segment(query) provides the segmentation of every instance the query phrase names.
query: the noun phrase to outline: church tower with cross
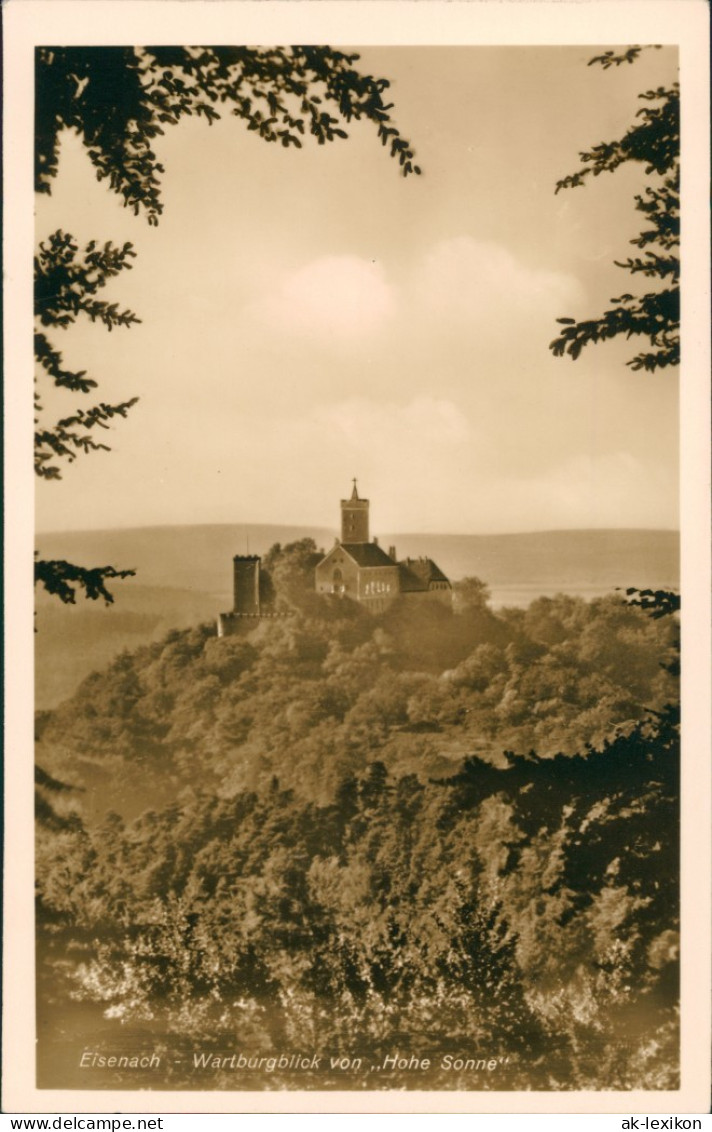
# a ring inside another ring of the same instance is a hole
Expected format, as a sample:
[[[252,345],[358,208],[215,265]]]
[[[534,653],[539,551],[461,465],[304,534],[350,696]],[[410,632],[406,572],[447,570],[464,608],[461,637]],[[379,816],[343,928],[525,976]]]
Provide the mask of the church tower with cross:
[[[374,614],[383,612],[398,598],[433,600],[451,607],[451,586],[448,579],[430,558],[397,560],[395,547],[391,546],[387,554],[379,545],[377,539],[371,540],[369,530],[369,500],[359,496],[356,478],[350,498],[341,500],[341,537],[317,565],[315,572],[315,587],[317,594],[328,594],[357,601]]]
[[[369,543],[369,500],[359,498],[356,478],[353,478],[353,488],[350,499],[341,499],[341,544],[364,543]]]
[[[315,567],[314,584],[317,593],[356,601],[373,614],[383,613],[397,600],[407,600],[408,604],[432,601],[451,609],[452,589],[450,582],[432,559],[426,557],[397,559],[395,546],[390,546],[387,554],[375,538],[370,538],[369,499],[359,497],[357,482],[354,478],[350,497],[341,501],[341,537]],[[218,636],[228,636],[240,632],[247,632],[263,619],[289,616],[288,611],[274,607],[272,594],[265,605],[262,600],[263,590],[269,594],[268,578],[261,568],[261,558],[256,555],[236,555],[233,561],[234,605],[232,611],[218,615]]]

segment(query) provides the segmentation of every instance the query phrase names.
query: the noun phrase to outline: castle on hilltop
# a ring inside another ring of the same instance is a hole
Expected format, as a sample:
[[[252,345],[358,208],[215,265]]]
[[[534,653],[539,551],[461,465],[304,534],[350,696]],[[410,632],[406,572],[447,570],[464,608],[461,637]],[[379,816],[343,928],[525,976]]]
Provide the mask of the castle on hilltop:
[[[404,559],[398,562],[395,547],[390,546],[387,554],[379,545],[378,539],[369,539],[369,500],[359,497],[355,478],[351,498],[341,501],[341,537],[315,568],[315,592],[322,594],[332,594],[358,601],[373,613],[383,612],[398,597],[422,600],[435,600],[450,607],[452,598],[451,582],[430,558]]]
[[[397,559],[396,547],[390,546],[387,554],[379,545],[378,538],[369,538],[369,500],[359,497],[355,478],[350,499],[341,500],[341,537],[315,567],[315,589],[318,594],[335,596],[356,601],[374,614],[383,612],[398,598],[420,601],[433,600],[450,608],[452,603],[452,589],[450,581],[434,561],[426,557]],[[259,619],[281,616],[262,601],[264,576],[261,570],[261,558],[257,555],[236,555],[233,560],[233,579],[234,603],[232,611],[218,615],[218,636],[229,635],[254,623]]]

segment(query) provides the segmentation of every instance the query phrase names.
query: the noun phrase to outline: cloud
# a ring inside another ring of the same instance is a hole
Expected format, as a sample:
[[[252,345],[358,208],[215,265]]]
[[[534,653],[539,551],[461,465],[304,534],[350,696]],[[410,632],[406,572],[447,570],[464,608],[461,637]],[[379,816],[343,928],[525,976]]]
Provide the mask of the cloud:
[[[518,333],[525,327],[544,322],[550,330],[552,320],[565,313],[581,296],[581,286],[573,276],[560,272],[531,267],[523,263],[507,248],[494,242],[480,241],[468,236],[460,236],[436,243],[424,257],[416,271],[412,285],[414,299],[420,308],[442,323],[472,326],[485,333],[508,334]]]
[[[279,330],[328,343],[330,339],[352,343],[381,329],[391,318],[396,308],[396,296],[381,264],[351,255],[320,257],[278,278],[271,294],[266,294],[244,309],[246,318]]]
[[[414,455],[433,446],[445,446],[469,440],[471,433],[470,424],[462,412],[451,400],[428,397],[418,397],[406,404],[382,403],[364,399],[353,399],[318,409],[316,415],[317,427],[327,434],[357,447],[367,446],[372,449],[393,449],[396,445],[403,455]]]
[[[348,493],[352,476],[358,476],[359,489],[372,500],[375,533],[408,530],[496,532],[541,529],[647,526],[654,528],[676,524],[676,482],[666,483],[662,469],[625,451],[577,453],[516,474],[505,462],[497,466],[489,459],[487,429],[450,399],[424,396],[400,403],[358,398],[313,407],[291,416],[254,417],[244,421],[239,444],[215,438],[224,482],[241,484],[240,516],[267,522],[283,521],[293,515],[319,526],[338,523],[338,499]],[[245,499],[253,500],[253,510],[245,506]]]
[[[360,490],[374,493],[374,531],[403,525],[416,529],[424,522],[438,527],[445,502],[443,490],[452,497],[452,485],[458,483],[458,475],[479,449],[470,422],[455,402],[441,397],[416,397],[401,403],[360,397],[304,408],[291,414],[283,409],[268,415],[258,413],[241,417],[238,433],[216,426],[212,433],[211,467],[219,467],[222,483],[239,484],[239,516],[266,522],[284,521],[291,515],[318,526],[338,521],[338,500],[350,490],[351,478],[357,475]],[[208,486],[211,470],[206,462],[200,488],[206,499],[211,498]],[[220,506],[236,507],[233,497],[221,496]]]
[[[677,520],[677,485],[653,462],[644,462],[624,450],[587,455],[578,454],[560,462],[545,472],[519,477],[499,476],[490,485],[489,500],[492,505],[489,525],[493,529],[497,511],[507,515],[510,528],[524,530],[535,525],[540,528],[571,527],[586,528],[647,526],[651,528],[674,526]],[[536,522],[527,524],[527,516],[533,517]]]
[[[534,348],[548,358],[547,346],[556,329],[555,319],[569,312],[581,299],[581,285],[569,274],[526,265],[504,245],[463,235],[434,243],[395,283],[395,264],[388,273],[382,263],[353,255],[325,255],[264,281],[257,298],[243,307],[241,332],[251,338],[250,330],[257,332],[257,342],[264,342],[265,330],[291,350],[297,341],[302,351],[326,349],[348,357],[378,348],[380,358],[407,359],[415,376],[438,350],[443,363],[460,368],[471,363],[473,345],[488,352],[506,343],[509,355]]]

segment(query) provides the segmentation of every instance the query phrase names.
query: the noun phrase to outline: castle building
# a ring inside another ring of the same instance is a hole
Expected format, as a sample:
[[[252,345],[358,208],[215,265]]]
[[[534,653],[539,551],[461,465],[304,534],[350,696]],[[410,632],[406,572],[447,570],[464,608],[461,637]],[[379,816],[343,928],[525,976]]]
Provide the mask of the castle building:
[[[430,558],[397,560],[396,548],[391,546],[387,554],[379,545],[378,540],[369,538],[369,500],[359,497],[355,478],[351,498],[341,501],[341,537],[315,568],[315,587],[317,593],[338,595],[358,602],[374,613],[384,612],[399,596],[412,600],[434,600],[450,607],[452,598],[451,584],[446,576]]]
[[[341,501],[341,537],[315,567],[315,589],[318,594],[328,594],[357,601],[374,614],[383,612],[398,598],[421,601],[434,600],[450,608],[452,599],[451,582],[429,557],[397,559],[395,547],[391,546],[387,554],[369,534],[369,500],[359,497],[355,478],[351,498]],[[247,630],[261,619],[285,616],[284,612],[275,611],[268,596],[266,604],[262,597],[263,585],[269,581],[261,569],[261,558],[257,555],[236,555],[233,559],[233,610],[219,614],[217,620],[218,637],[223,637]]]
[[[248,629],[262,618],[281,616],[262,603],[261,584],[264,579],[261,569],[261,557],[257,555],[236,555],[233,559],[233,611],[217,614],[217,632],[219,637],[229,636],[241,630]]]

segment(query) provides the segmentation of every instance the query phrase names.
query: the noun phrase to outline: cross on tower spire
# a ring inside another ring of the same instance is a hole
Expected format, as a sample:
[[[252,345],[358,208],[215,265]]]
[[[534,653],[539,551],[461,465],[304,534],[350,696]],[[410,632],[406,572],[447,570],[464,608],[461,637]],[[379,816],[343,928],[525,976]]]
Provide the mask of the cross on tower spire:
[[[342,535],[341,542],[346,544],[369,543],[369,500],[359,498],[356,479],[354,476],[352,493],[350,499],[341,500]]]

